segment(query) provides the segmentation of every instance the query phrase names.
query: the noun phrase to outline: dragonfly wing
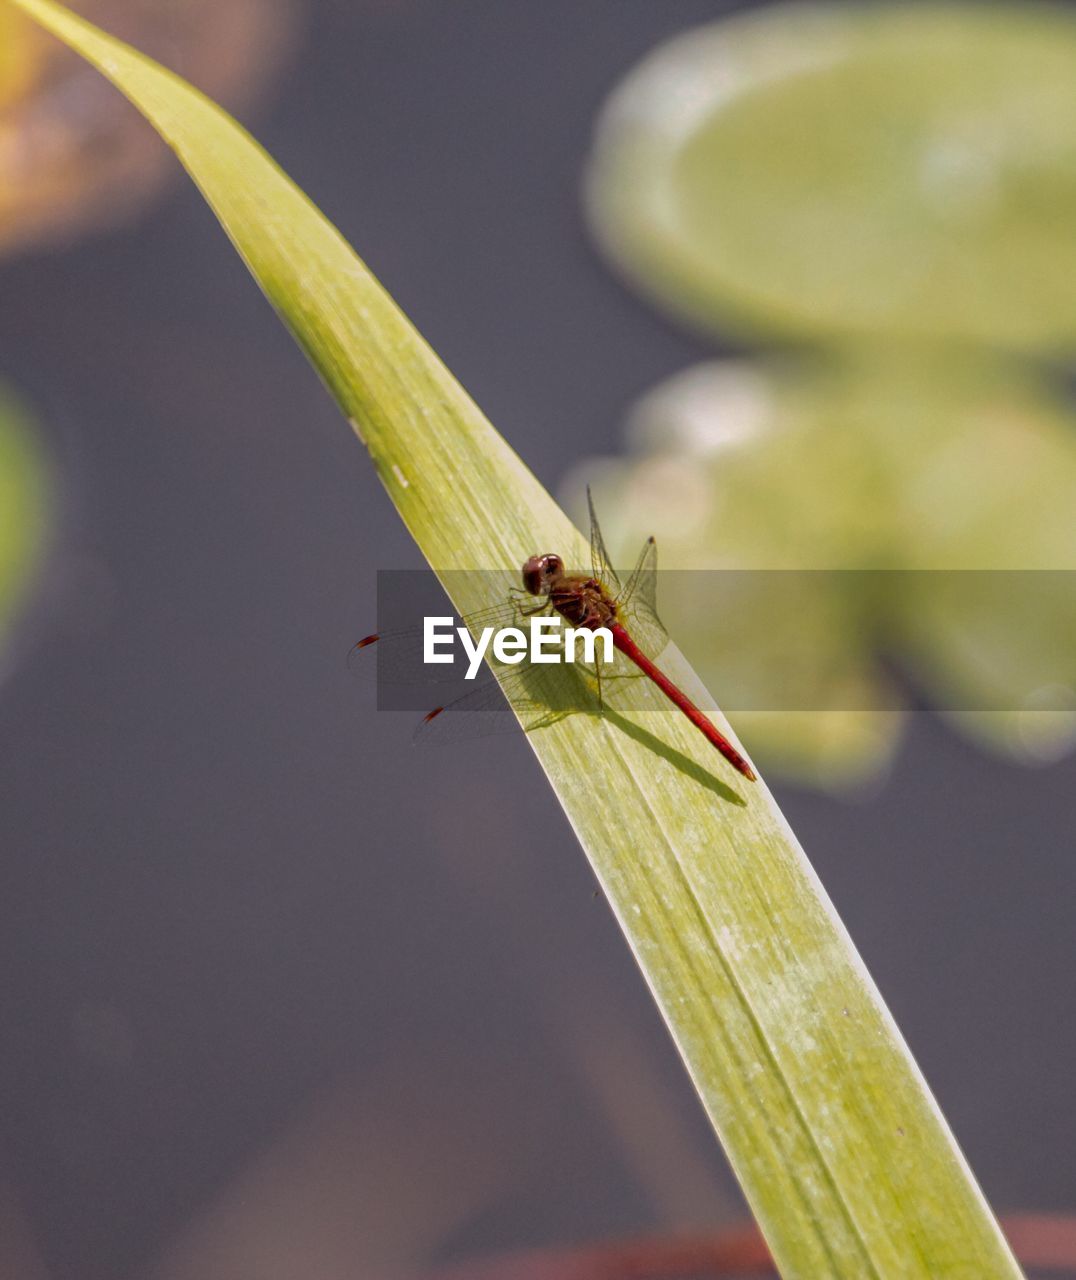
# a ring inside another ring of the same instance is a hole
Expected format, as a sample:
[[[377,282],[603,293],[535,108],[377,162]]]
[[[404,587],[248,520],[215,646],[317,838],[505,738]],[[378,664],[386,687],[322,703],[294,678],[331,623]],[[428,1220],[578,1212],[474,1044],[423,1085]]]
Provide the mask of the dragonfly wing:
[[[458,698],[430,712],[417,729],[414,738],[415,743],[444,744],[505,732],[540,728],[590,706],[592,699],[578,673],[570,666],[536,668],[528,664],[509,669],[501,668],[500,682],[489,670],[482,673],[474,687]]]
[[[591,564],[592,575],[610,589],[612,595],[616,595],[620,589],[619,579],[611,563],[595,510],[591,490],[588,484],[586,489],[590,524]]]
[[[518,725],[504,694],[496,680],[490,675],[462,696],[429,712],[416,729],[412,739],[415,745],[446,745],[475,738],[510,732],[518,729]]]
[[[655,539],[651,536],[645,544],[636,565],[616,599],[618,610],[625,625],[643,650],[655,657],[668,644],[668,637],[657,611],[657,551]]]
[[[389,685],[415,685],[451,683],[459,682],[466,664],[458,641],[452,648],[445,643],[440,652],[454,652],[457,661],[450,663],[426,663],[425,658],[425,634],[422,626],[407,627],[380,631],[362,639],[348,652],[347,665],[351,673],[362,678],[375,678]],[[496,630],[520,625],[519,607],[513,598],[498,604],[454,619],[453,626],[465,625],[475,640],[487,626]],[[443,616],[449,616],[450,605]]]
[[[351,647],[347,657],[348,670],[355,678],[376,679],[394,684],[421,684],[437,677],[427,673],[445,669],[436,667],[425,668],[423,662],[423,632],[421,627],[396,630],[383,630],[366,637]]]
[[[617,599],[618,604],[633,599],[656,615],[656,595],[657,551],[655,539],[651,536],[646,541],[635,566]]]
[[[368,637],[353,646],[348,655],[347,663],[350,674],[362,679],[375,679],[381,686],[418,686],[458,683],[465,672],[459,659],[460,647],[455,645],[456,662],[448,663],[425,663],[425,639],[422,627],[409,627],[398,630],[387,630]]]

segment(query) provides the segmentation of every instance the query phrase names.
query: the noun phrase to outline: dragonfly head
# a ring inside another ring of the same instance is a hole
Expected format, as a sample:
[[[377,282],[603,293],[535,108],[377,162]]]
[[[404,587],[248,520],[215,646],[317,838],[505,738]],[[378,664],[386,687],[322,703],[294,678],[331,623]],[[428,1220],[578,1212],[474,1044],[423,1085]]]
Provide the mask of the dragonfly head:
[[[563,562],[558,555],[550,553],[530,557],[522,566],[522,580],[524,588],[529,594],[536,596],[548,595],[553,584],[563,576],[564,570]]]

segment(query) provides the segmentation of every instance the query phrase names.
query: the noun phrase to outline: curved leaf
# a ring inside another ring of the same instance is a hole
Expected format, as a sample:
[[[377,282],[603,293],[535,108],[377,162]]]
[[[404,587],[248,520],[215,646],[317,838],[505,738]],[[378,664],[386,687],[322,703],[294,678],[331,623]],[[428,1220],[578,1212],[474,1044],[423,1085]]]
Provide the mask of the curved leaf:
[[[750,785],[725,766],[690,727],[674,718],[619,714],[603,718],[575,715],[533,732],[529,739],[599,876],[785,1276],[817,1280],[827,1277],[1004,1277],[1020,1273],[909,1054],[798,845],[762,783]],[[354,425],[410,531],[436,570],[516,566],[539,545],[583,557],[583,539],[426,345],[341,236],[240,127],[186,83],[47,0],[14,0],[98,66],[140,108],[175,149],[264,290]],[[682,661],[672,654],[671,671],[711,707]]]

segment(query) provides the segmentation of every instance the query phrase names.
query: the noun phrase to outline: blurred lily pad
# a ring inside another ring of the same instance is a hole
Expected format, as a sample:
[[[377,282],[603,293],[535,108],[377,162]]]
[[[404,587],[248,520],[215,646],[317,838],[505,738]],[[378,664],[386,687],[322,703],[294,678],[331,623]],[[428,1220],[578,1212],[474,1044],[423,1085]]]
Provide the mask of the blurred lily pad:
[[[128,218],[151,201],[174,171],[162,142],[91,67],[5,3],[0,6],[0,252],[71,238],[82,230],[111,225]],[[257,98],[281,62],[291,27],[292,0],[84,0],[78,11],[177,66],[211,96],[236,108]]]
[[[42,561],[48,523],[48,470],[29,411],[12,393],[0,386],[0,675],[4,668],[3,657],[13,624],[28,595],[35,571]]]
[[[1076,330],[1076,13],[1059,5],[1013,4],[780,5],[706,26],[674,39],[647,58],[615,91],[599,122],[588,174],[589,207],[596,235],[613,260],[648,293],[676,313],[709,327],[830,338],[954,339],[1022,350],[1072,348]]]
[[[752,593],[709,599],[696,585],[708,575],[663,574],[660,605],[665,622],[762,762],[814,784],[838,788],[881,772],[898,741],[902,717],[891,669],[983,744],[1018,758],[1051,758],[1071,745],[1076,719],[1066,708],[1076,689],[1076,521],[1076,425],[1063,398],[1022,370],[941,356],[915,361],[861,356],[840,363],[714,361],[683,372],[645,396],[632,415],[628,457],[587,462],[578,474],[592,479],[609,540],[626,556],[649,533],[657,535],[663,569],[747,570]],[[1041,672],[1058,673],[1043,690]],[[577,501],[580,479],[567,496]]]

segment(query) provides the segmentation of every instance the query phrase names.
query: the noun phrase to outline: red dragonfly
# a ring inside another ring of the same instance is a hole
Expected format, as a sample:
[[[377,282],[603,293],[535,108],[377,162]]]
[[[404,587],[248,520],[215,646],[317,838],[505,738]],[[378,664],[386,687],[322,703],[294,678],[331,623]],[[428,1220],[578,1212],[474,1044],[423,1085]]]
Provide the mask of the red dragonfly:
[[[660,653],[668,638],[655,610],[657,547],[653,537],[647,540],[636,567],[623,585],[612,568],[588,487],[587,493],[590,516],[591,573],[568,573],[561,557],[552,552],[530,556],[522,566],[522,586],[531,603],[524,608],[518,598],[515,603],[463,617],[464,624],[475,635],[495,621],[511,626],[513,618],[558,614],[572,627],[589,630],[608,628],[615,649],[667,697],[739,773],[752,782],[757,778],[750,764],[704,713],[655,663],[644,649]],[[504,710],[499,688],[509,689],[527,676],[527,668],[510,670],[498,682],[493,679],[451,703],[435,708],[427,714],[419,731],[419,738],[446,711],[483,711]],[[391,636],[378,633],[363,638],[353,647],[352,654]],[[599,710],[602,706],[602,666],[595,664]]]

